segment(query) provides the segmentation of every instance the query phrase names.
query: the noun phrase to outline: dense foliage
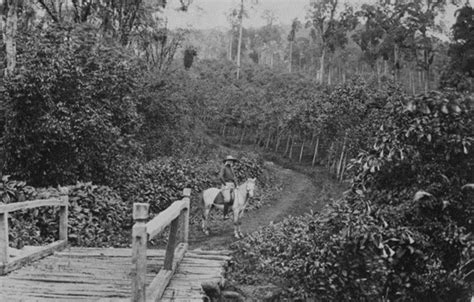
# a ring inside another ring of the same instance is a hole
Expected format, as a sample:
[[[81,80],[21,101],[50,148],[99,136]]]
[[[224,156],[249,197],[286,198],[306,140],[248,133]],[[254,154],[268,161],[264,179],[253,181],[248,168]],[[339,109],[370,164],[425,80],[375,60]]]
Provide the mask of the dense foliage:
[[[5,150],[5,158],[6,170],[17,178],[24,179],[35,185],[50,185],[74,183],[78,180],[93,180],[104,184],[111,167],[117,164],[117,156],[128,152],[135,147],[132,140],[140,125],[140,119],[137,113],[135,104],[131,98],[138,72],[137,66],[123,53],[112,45],[97,44],[94,30],[90,28],[53,27],[45,31],[33,31],[25,35],[20,42],[19,71],[15,77],[7,79],[5,84],[7,104],[3,142]]]
[[[9,181],[5,179],[1,192],[5,197],[5,193],[11,196],[8,201],[13,202],[37,199],[44,199],[60,196],[62,191],[67,189],[69,198],[68,229],[68,240],[72,245],[81,246],[107,246],[111,247],[128,246],[130,242],[130,235],[132,222],[131,217],[132,206],[121,199],[117,192],[105,186],[96,186],[89,183],[79,183],[73,186],[58,189],[50,188],[44,189],[27,186],[25,182]],[[21,248],[25,245],[33,245],[44,244],[58,239],[58,208],[46,207],[11,213],[10,230],[9,234],[11,244],[17,248]]]
[[[473,257],[472,235],[474,214],[472,184],[474,180],[473,153],[474,131],[472,98],[449,92],[434,92],[428,95],[411,98],[398,96],[390,98],[380,115],[385,117],[385,121],[375,134],[376,143],[352,161],[353,179],[352,188],[344,199],[329,206],[324,213],[298,218],[289,218],[282,223],[263,229],[236,245],[237,252],[234,264],[231,268],[231,276],[241,282],[256,281],[252,278],[246,279],[249,272],[260,274],[283,286],[291,298],[313,297],[322,301],[374,301],[382,298],[395,301],[446,301],[467,300],[470,286],[463,280],[462,265]]]

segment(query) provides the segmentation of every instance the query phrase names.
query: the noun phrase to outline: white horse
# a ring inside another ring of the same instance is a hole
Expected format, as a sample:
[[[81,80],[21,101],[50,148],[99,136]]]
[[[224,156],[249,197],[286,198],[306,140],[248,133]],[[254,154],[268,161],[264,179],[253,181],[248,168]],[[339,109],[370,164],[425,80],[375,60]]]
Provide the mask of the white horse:
[[[254,193],[256,178],[250,178],[245,182],[234,189],[234,201],[232,206],[234,227],[234,235],[236,239],[243,237],[241,230],[241,219],[244,211],[248,203],[248,199],[254,196]],[[212,207],[213,206],[220,209],[224,209],[224,202],[220,189],[214,187],[204,190],[201,194],[201,204],[203,212],[202,223],[202,229],[205,234],[209,236],[209,230],[207,225],[209,213]]]

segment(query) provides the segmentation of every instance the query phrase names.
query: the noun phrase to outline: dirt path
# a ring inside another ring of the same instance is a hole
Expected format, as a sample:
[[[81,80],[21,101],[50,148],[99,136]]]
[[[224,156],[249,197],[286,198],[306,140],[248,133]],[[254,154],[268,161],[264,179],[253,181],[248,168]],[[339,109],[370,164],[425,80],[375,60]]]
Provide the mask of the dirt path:
[[[245,212],[242,223],[242,230],[245,234],[250,233],[265,225],[278,222],[290,215],[296,216],[307,213],[311,210],[316,211],[320,210],[324,205],[328,198],[338,198],[342,193],[343,187],[330,178],[324,170],[316,170],[310,178],[304,174],[288,169],[283,168],[271,162],[266,162],[265,166],[269,174],[274,176],[277,186],[277,191],[264,196],[264,205],[260,208]],[[222,219],[222,212],[217,210],[213,210],[213,214],[209,223],[210,231],[210,235],[206,236],[202,233],[197,224],[192,224],[190,232],[190,245],[191,249],[195,248],[210,249],[228,249],[231,243],[235,241],[233,237],[233,225],[231,219],[224,221]]]

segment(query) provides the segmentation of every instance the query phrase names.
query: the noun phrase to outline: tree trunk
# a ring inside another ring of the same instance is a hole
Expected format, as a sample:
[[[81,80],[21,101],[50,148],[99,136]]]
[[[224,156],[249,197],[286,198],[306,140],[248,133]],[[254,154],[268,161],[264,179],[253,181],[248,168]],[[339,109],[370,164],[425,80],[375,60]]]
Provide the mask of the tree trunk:
[[[342,148],[340,157],[338,166],[337,167],[336,175],[339,180],[340,175],[342,171],[343,160],[345,155],[346,145],[347,134],[344,138],[343,146]]]
[[[241,61],[241,49],[242,43],[243,25],[243,21],[244,5],[243,0],[241,0],[241,6],[239,14],[239,36],[237,54],[237,79],[241,78],[240,77]]]
[[[291,139],[291,141],[289,153],[289,159],[292,159],[293,150],[294,146],[294,135]]]
[[[321,86],[324,82],[324,63],[326,51],[326,50],[323,46],[322,53],[320,58],[320,62],[319,79],[319,83]]]
[[[229,42],[228,53],[228,60],[231,61],[232,61],[232,54],[233,38],[233,34],[232,30],[231,30]]]
[[[305,145],[305,141],[304,139],[300,150],[299,158],[299,162],[301,163],[304,149]]]
[[[271,139],[271,134],[272,134],[270,130],[268,132],[267,139],[265,147],[266,150],[267,148],[268,150],[269,146]]]
[[[222,130],[222,136],[225,136],[226,125],[224,123]]]
[[[286,145],[284,153],[285,156],[289,150],[290,139],[291,135],[289,133],[288,135]]]
[[[16,39],[18,19],[17,15],[18,5],[18,0],[7,0],[7,13],[5,25],[5,41],[6,59],[6,63],[5,76],[9,76],[13,74],[16,66],[16,56],[17,52],[16,47]]]
[[[277,137],[274,150],[276,153],[278,149],[280,144],[281,139],[281,135],[277,135]]]
[[[380,70],[380,66],[378,58],[375,62],[376,68],[377,83],[379,90],[381,87],[381,83]]]
[[[240,145],[244,144],[243,143],[244,138],[245,136],[246,128],[245,126],[242,130],[239,142]]]
[[[343,160],[342,167],[340,173],[339,181],[343,182],[344,173],[346,168],[347,156],[347,152],[345,152]]]
[[[289,73],[292,73],[292,61],[293,45],[293,41],[290,41],[289,58]]]
[[[425,79],[424,84],[424,88],[425,94],[427,94],[430,88],[429,86],[430,82],[429,73],[430,75],[430,68],[431,67],[427,66],[425,72],[424,81]]]
[[[332,78],[331,80],[332,76],[331,71],[331,67],[329,67],[328,70],[328,85],[331,86],[332,84]]]
[[[319,136],[316,141],[316,145],[315,145],[313,157],[312,162],[312,166],[314,167],[318,153],[319,141]]]
[[[328,170],[330,169],[331,165],[332,158],[333,154],[332,154],[333,152],[334,142],[331,142],[331,144],[328,151],[327,160],[327,166]]]
[[[399,66],[400,68],[399,59],[399,53],[398,46],[396,43],[394,46],[394,79],[396,82],[399,78]]]

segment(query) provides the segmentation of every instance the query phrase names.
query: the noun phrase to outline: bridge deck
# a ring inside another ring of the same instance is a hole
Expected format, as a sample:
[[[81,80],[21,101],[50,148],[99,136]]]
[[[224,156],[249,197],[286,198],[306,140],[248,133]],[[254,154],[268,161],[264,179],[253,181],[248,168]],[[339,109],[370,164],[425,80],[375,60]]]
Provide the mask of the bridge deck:
[[[131,249],[68,248],[25,266],[5,276],[0,276],[0,301],[96,301],[100,300],[113,301],[124,299],[129,301],[131,289]],[[223,266],[228,257],[228,252],[222,251],[208,251],[192,250],[187,252],[171,281],[164,293],[162,301],[202,301],[201,283],[220,281],[223,273]],[[147,249],[147,286],[162,267],[165,251],[161,250]]]

